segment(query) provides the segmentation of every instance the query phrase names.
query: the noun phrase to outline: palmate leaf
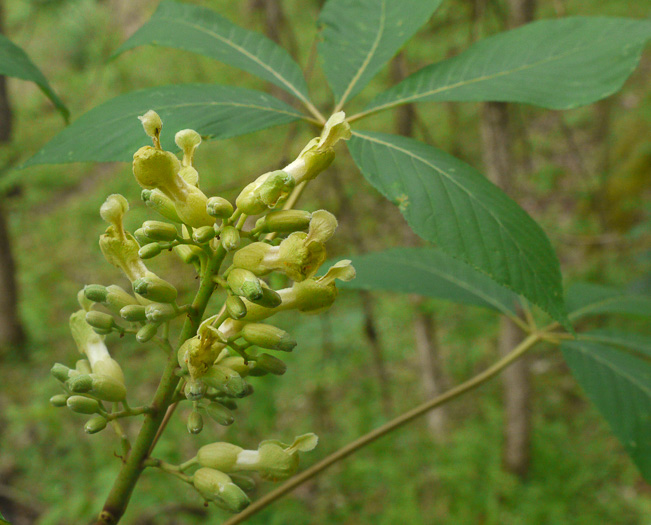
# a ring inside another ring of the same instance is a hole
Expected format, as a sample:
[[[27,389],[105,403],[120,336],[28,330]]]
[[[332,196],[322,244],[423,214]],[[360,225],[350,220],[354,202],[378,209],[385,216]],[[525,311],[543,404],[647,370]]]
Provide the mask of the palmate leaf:
[[[328,81],[340,106],[356,95],[419,28],[424,25],[441,3],[441,0],[329,0],[323,7],[318,22],[323,27],[322,36],[318,49]]]
[[[422,295],[491,309],[510,315],[517,315],[516,305],[518,300],[517,295],[468,265],[446,254],[438,248],[422,247],[400,248],[350,257],[356,270],[356,278],[348,282],[338,283],[338,287],[346,289],[383,290]]]
[[[89,111],[55,137],[26,162],[25,166],[36,164],[90,161],[131,161],[134,151],[149,142],[137,117],[152,109],[159,113],[163,121],[162,146],[166,149],[174,151],[178,149],[174,143],[174,136],[177,130],[192,128],[204,136],[224,139],[301,119],[301,114],[285,103],[269,95],[258,91],[227,86],[196,84],[182,84],[159,87],[132,92],[115,98]]]
[[[527,103],[553,109],[568,109],[595,102],[616,92],[637,66],[646,41],[651,37],[651,21],[619,18],[570,17],[557,20],[542,20],[479,41],[458,56],[427,66],[375,98],[359,116],[408,103],[422,101],[495,101]]]
[[[412,139],[388,134],[355,131],[348,145],[353,158],[367,180],[387,198],[397,204],[412,229],[423,238],[436,244],[440,249],[482,271],[498,283],[506,286],[546,311],[555,319],[567,326],[559,264],[547,236],[532,218],[503,192],[472,167],[442,151]]]
[[[613,432],[623,444],[647,481],[651,481],[651,339],[634,334],[592,333],[580,334],[579,340],[562,342],[561,348],[565,358],[574,376],[612,428]]]
[[[23,49],[13,43],[3,35],[0,34],[0,75],[17,78],[34,82],[41,90],[52,102],[67,122],[69,115],[69,111],[63,102],[56,94],[41,71],[33,63]]]
[[[577,283],[568,288],[566,299],[569,317],[574,320],[590,315],[619,313],[620,314],[651,317],[651,297],[632,293],[601,285],[586,283]]]
[[[257,76],[278,86],[305,102],[309,99],[307,85],[300,67],[284,49],[263,35],[237,26],[211,9],[172,1],[164,0],[152,16],[150,20],[139,29],[116,51],[115,55],[145,44],[152,44],[181,49],[209,57]]]

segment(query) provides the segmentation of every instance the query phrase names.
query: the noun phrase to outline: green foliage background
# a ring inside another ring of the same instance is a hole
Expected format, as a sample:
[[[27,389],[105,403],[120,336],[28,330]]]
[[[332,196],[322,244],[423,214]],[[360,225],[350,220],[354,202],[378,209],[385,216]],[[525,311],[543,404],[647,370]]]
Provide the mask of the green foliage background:
[[[452,427],[444,443],[433,440],[422,420],[350,458],[251,520],[258,524],[368,523],[459,524],[639,524],[651,522],[651,491],[568,372],[560,352],[542,348],[534,355],[533,458],[529,478],[523,483],[501,470],[502,412],[499,381],[452,403],[448,409]],[[52,408],[46,400],[58,390],[48,371],[54,360],[70,364],[78,358],[66,322],[76,305],[76,293],[83,284],[119,282],[121,277],[104,262],[96,242],[104,227],[97,211],[108,193],[123,193],[133,205],[126,227],[133,229],[149,215],[125,164],[38,166],[0,176],[10,217],[21,290],[21,313],[30,334],[30,345],[2,360],[0,373],[0,495],[38,512],[37,524],[87,523],[101,506],[118,469],[117,444],[110,432],[86,437],[80,416]],[[640,213],[645,192],[620,192],[626,197],[610,204],[607,198],[643,177],[651,155],[645,138],[651,133],[651,103],[646,95],[651,64],[648,54],[621,94],[598,105],[560,114],[525,106],[518,109],[533,151],[532,170],[508,193],[531,208],[558,251],[566,278],[598,281],[624,286],[649,272],[649,218]],[[321,437],[318,449],[304,458],[306,466],[384,421],[358,297],[347,291],[329,314],[296,322],[288,316],[282,320],[299,342],[284,378],[265,378],[255,383],[256,395],[243,401],[232,428],[208,425],[198,437],[188,436],[183,419],[175,416],[155,454],[175,462],[187,458],[202,444],[223,439],[251,448],[262,438],[286,439],[311,430]],[[42,69],[75,118],[109,98],[136,89],[171,83],[214,82],[265,90],[264,82],[205,58],[173,50],[144,47],[108,63],[110,55],[153,11],[157,2],[97,2],[89,0],[7,0],[5,31]],[[332,257],[355,252],[350,232],[353,227],[368,239],[369,248],[405,245],[405,228],[398,212],[363,181],[342,148],[337,171],[361,221],[350,224],[325,172],[307,192],[303,201],[308,209],[328,208],[341,217],[341,229],[330,247]],[[425,306],[436,313],[442,351],[451,384],[460,382],[496,359],[497,316],[477,308],[429,300]],[[204,144],[197,153],[197,164],[207,193],[234,197],[239,186],[278,164],[285,131],[268,130],[245,137]],[[412,325],[414,307],[407,296],[376,292],[380,336],[389,370],[396,414],[423,399]],[[207,518],[195,492],[158,472],[146,472],[135,492],[124,524],[214,523],[223,515],[212,507]],[[9,84],[15,113],[14,141],[1,155],[25,160],[63,127],[60,116],[35,86],[13,79]],[[470,2],[450,0],[406,48],[412,70],[466,47],[472,35]],[[454,112],[443,105],[423,105],[419,112],[438,146],[481,168],[477,104],[465,103]],[[149,371],[161,368],[165,358],[159,350],[109,338],[110,348],[125,370],[132,399],[148,400],[158,379]],[[312,43],[318,2],[287,0],[282,5],[295,30],[300,64],[306,64]],[[562,3],[567,14],[646,17],[645,7],[620,0],[572,1]],[[263,30],[261,15],[249,11],[246,2],[193,1],[214,8],[246,28]],[[151,264],[189,297],[194,282],[189,271],[167,258]],[[499,3],[495,3],[473,29],[480,35],[500,31]],[[389,84],[386,68],[354,105],[360,109]],[[604,145],[593,140],[600,112],[609,109],[613,125]],[[650,332],[641,322],[625,319],[599,320],[586,323]],[[287,153],[296,155],[312,132],[301,130]],[[311,85],[323,86],[313,97],[324,102],[325,77],[316,69]],[[378,128],[394,129],[391,113],[372,117]],[[598,157],[610,154],[610,173],[598,172]],[[553,2],[542,4],[538,17],[555,17]],[[603,243],[585,244],[597,235]],[[568,143],[568,128],[577,148]],[[598,207],[594,195],[605,195]]]

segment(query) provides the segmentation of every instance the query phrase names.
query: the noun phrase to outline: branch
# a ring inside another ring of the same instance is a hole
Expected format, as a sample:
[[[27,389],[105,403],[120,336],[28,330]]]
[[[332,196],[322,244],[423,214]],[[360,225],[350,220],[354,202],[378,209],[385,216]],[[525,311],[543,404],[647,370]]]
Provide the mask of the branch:
[[[241,523],[300,485],[316,476],[329,467],[378,439],[403,426],[433,409],[458,397],[465,393],[478,387],[495,376],[519,358],[544,337],[542,333],[532,333],[507,355],[479,374],[441,395],[418,406],[350,443],[293,478],[255,502],[242,512],[226,521],[221,525],[235,525]]]

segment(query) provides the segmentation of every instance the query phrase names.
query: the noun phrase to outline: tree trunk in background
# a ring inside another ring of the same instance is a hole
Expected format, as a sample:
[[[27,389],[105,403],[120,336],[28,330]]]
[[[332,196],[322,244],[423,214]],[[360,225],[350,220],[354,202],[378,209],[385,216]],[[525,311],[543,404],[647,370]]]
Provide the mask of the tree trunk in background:
[[[523,478],[527,476],[530,460],[531,410],[531,392],[529,362],[525,356],[506,369],[502,374],[504,413],[504,438],[503,461],[506,470]],[[509,116],[509,106],[505,103],[491,102],[483,105],[481,119],[482,150],[485,169],[488,177],[508,193],[513,184],[516,164],[514,152],[514,137],[511,131]],[[535,0],[509,0],[508,26],[513,28],[533,20],[536,4]],[[512,350],[522,339],[521,331],[509,318],[502,319],[498,345],[500,354],[504,355]]]
[[[415,344],[420,365],[422,386],[427,399],[431,399],[442,393],[444,386],[444,378],[436,329],[436,321],[435,314],[428,312],[423,309],[424,298],[414,295],[412,302],[414,309],[414,318],[413,325]],[[416,119],[416,110],[412,104],[401,105],[396,111],[395,128],[399,134],[405,136],[412,136]],[[439,440],[445,436],[447,424],[447,413],[445,407],[440,407],[435,410],[429,411],[426,416],[427,425],[431,435]],[[391,75],[392,79],[395,85],[409,74],[405,55],[401,51],[391,63]],[[405,230],[405,244],[415,246],[420,244],[419,238],[406,225]]]
[[[21,346],[25,341],[25,333],[18,312],[18,289],[16,280],[14,259],[12,254],[9,228],[2,195],[0,195],[0,355],[4,354],[8,348]],[[7,90],[6,77],[0,75],[0,144],[6,144],[11,140],[12,122],[12,114]],[[3,5],[0,3],[0,33],[4,33],[3,28]]]

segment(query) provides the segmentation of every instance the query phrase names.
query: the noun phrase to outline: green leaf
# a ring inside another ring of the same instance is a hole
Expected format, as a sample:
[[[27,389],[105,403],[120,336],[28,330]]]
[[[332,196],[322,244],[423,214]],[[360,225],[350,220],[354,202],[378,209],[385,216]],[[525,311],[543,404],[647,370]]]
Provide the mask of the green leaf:
[[[194,84],[184,84],[158,87],[134,92],[119,96],[89,111],[55,137],[26,162],[25,166],[47,163],[59,163],[89,161],[103,162],[110,161],[131,161],[134,152],[140,147],[149,143],[150,139],[146,136],[137,117],[152,109],[159,113],[163,121],[162,146],[166,149],[174,151],[178,150],[174,142],[174,134],[181,129],[192,128],[204,136],[223,139],[294,121],[301,118],[301,114],[283,102],[267,94],[252,90],[227,86]]]
[[[69,111],[62,101],[53,90],[45,77],[39,69],[33,63],[23,49],[13,43],[3,35],[0,34],[0,74],[34,82],[41,90],[52,102],[67,122],[69,115]]]
[[[572,372],[591,400],[610,425],[614,433],[623,444],[647,481],[651,481],[651,362],[622,351],[611,345],[584,340],[564,341],[561,346],[564,356]]]
[[[651,316],[651,297],[632,293],[605,286],[587,283],[577,283],[568,288],[566,299],[569,317],[573,320],[589,315],[608,314],[616,313],[639,316]]]
[[[422,101],[497,101],[526,103],[553,109],[568,109],[588,104],[604,98],[619,90],[638,63],[646,41],[651,35],[651,22],[642,19],[569,17],[564,19],[539,21],[488,38],[478,42],[459,55],[423,68],[397,85],[375,98],[360,115],[393,107],[400,104]]]
[[[246,30],[234,24],[211,9],[165,0],[159,6],[149,21],[134,33],[116,52],[114,56],[141,45],[150,44],[181,49],[209,57],[257,76],[278,86],[305,102],[309,99],[307,85],[300,67],[283,48],[261,34]]]
[[[634,333],[625,333],[607,329],[597,329],[589,331],[577,335],[577,339],[592,342],[602,343],[628,351],[639,354],[646,358],[651,358],[651,337],[645,335]]]
[[[547,236],[532,218],[511,199],[472,167],[442,151],[412,139],[394,135],[356,131],[348,144],[351,154],[367,180],[387,198],[397,204],[412,229],[423,238],[436,244],[440,249],[482,271],[498,283],[506,286],[539,306],[557,320],[567,325],[559,264]]]
[[[467,264],[446,254],[437,248],[424,247],[398,248],[351,257],[357,276],[351,281],[338,283],[338,287],[346,289],[385,290],[422,295],[492,309],[510,315],[517,315],[516,307],[518,296]]]
[[[402,46],[431,16],[440,4],[442,0],[359,0],[352,2],[348,0],[329,0],[325,5],[319,17],[318,23],[323,26],[322,37],[318,47],[328,81],[334,92],[340,107],[349,99],[355,96]]]

